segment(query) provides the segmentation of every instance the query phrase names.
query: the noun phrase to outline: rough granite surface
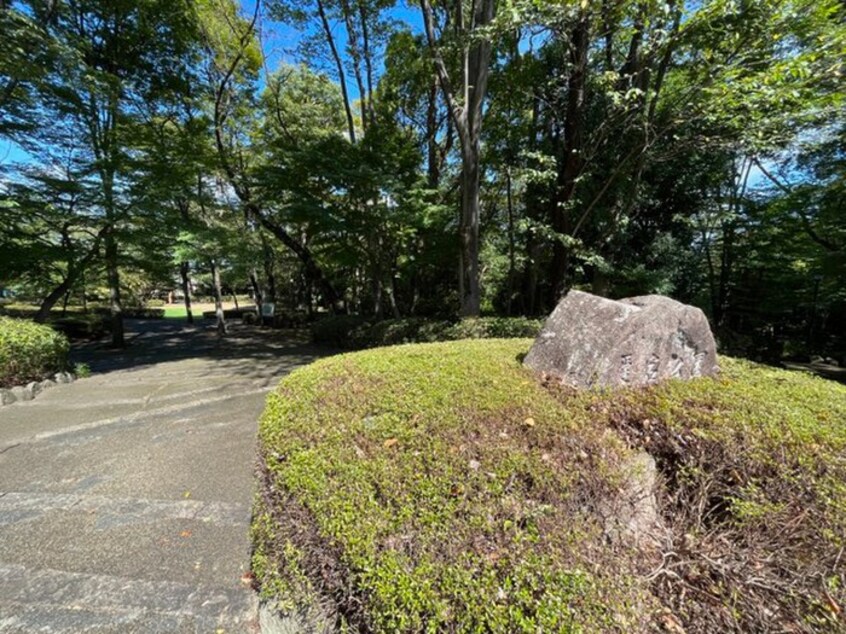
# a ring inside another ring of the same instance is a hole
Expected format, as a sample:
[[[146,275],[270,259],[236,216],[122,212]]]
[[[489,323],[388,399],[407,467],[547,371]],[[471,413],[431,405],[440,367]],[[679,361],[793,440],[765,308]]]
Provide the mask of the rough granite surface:
[[[559,302],[524,360],[526,366],[559,378],[565,383],[578,387],[605,387],[650,385],[669,378],[685,379],[716,374],[719,370],[716,354],[716,344],[706,317],[701,310],[661,295],[652,295],[616,300],[611,300],[580,291],[572,291]]]

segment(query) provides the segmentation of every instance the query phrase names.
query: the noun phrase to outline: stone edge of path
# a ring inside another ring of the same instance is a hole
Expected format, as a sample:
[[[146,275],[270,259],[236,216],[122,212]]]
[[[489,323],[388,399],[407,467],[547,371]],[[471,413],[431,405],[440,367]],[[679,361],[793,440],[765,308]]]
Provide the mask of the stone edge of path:
[[[39,393],[56,385],[61,384],[66,384],[74,382],[77,378],[73,373],[67,372],[57,372],[52,377],[39,381],[34,381],[22,386],[16,386],[9,388],[0,388],[0,407],[20,402],[32,401]]]

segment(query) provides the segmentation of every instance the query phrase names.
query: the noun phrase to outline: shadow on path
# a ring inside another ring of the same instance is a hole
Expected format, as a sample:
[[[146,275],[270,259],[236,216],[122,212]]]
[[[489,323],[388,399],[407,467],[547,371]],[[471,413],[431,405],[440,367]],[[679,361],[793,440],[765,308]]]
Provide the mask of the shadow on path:
[[[208,322],[190,326],[182,320],[127,320],[127,350],[110,350],[105,341],[74,345],[71,359],[91,366],[92,377],[51,388],[33,400],[0,409],[0,633],[37,632],[53,634],[151,632],[258,632],[257,597],[244,580],[250,565],[250,524],[257,425],[268,391],[290,370],[333,352],[309,344],[307,331],[263,329],[236,323],[222,340]]]
[[[71,363],[86,363],[93,373],[101,374],[121,370],[140,369],[154,364],[191,359],[198,359],[216,362],[211,367],[215,373],[230,373],[245,378],[269,378],[279,373],[277,365],[284,357],[284,364],[289,365],[292,360],[303,363],[336,351],[311,344],[308,330],[302,329],[269,329],[229,322],[229,334],[220,338],[213,324],[201,320],[191,326],[184,320],[148,320],[132,319],[125,322],[127,345],[126,349],[111,349],[106,340],[74,344],[71,353]]]

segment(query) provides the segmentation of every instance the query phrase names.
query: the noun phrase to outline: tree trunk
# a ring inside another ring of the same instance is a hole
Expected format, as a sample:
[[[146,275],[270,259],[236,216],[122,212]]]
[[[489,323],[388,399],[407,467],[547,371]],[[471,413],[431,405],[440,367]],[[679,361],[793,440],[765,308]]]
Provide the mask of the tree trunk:
[[[283,226],[272,221],[263,214],[261,208],[253,199],[249,187],[230,160],[230,149],[224,137],[224,125],[227,115],[224,109],[225,97],[234,72],[243,57],[242,49],[215,89],[214,120],[215,143],[221,163],[230,185],[243,206],[246,217],[251,217],[272,234],[296,255],[303,265],[308,278],[320,288],[324,300],[333,312],[337,312],[341,304],[341,298],[314,259],[310,250],[289,234]],[[342,65],[334,44],[323,4],[318,0],[318,6],[322,23],[339,71],[351,139],[353,142],[355,132]],[[260,3],[256,3],[255,11],[249,30],[253,30],[258,17]]]
[[[378,321],[384,318],[384,312],[382,298],[383,290],[380,245],[379,236],[374,232],[369,232],[366,241],[368,254],[370,283],[373,306],[373,315]]]
[[[702,227],[701,230],[706,263],[708,272],[708,284],[711,307],[711,314],[712,322],[715,328],[721,318],[718,296],[715,266],[711,246],[711,238],[706,227]]]
[[[349,5],[349,0],[341,0],[341,7],[347,31],[347,45],[352,61],[353,73],[359,92],[359,96],[361,115],[362,133],[366,135],[368,125],[370,121],[369,114],[369,108],[368,93],[365,88],[361,65],[361,54],[358,43],[359,39],[358,33],[355,27],[354,18]]]
[[[730,284],[734,257],[734,253],[733,249],[735,232],[735,223],[731,221],[722,222],[722,246],[720,262],[720,269],[718,279],[718,292],[714,315],[715,323],[715,328],[719,328],[725,325],[726,315],[726,309],[728,305]]]
[[[83,271],[81,274],[81,285],[80,294],[83,313],[88,313],[87,299],[86,295],[87,293],[85,272]]]
[[[62,281],[43,301],[34,319],[37,323],[44,323],[48,319],[50,312],[60,297],[64,296],[64,302],[62,312],[65,317],[70,292],[78,276],[84,274],[85,269],[99,251],[99,244],[102,233],[101,231],[88,253],[78,262],[74,262],[71,255],[69,256],[67,266],[67,274]],[[66,226],[62,232],[62,243],[72,254],[73,246]]]
[[[585,100],[585,88],[589,39],[589,22],[584,10],[570,37],[570,60],[572,68],[567,83],[567,100],[566,117],[564,123],[564,139],[556,188],[556,195],[552,197],[551,217],[553,231],[562,236],[569,236],[572,230],[569,206],[575,194],[577,180],[582,168],[582,148]],[[561,239],[553,242],[552,283],[550,305],[555,306],[560,298],[568,289],[568,271],[570,264],[570,251]]]
[[[540,247],[536,231],[532,228],[527,233],[525,247],[526,262],[524,270],[521,297],[521,307],[524,314],[533,315],[537,314],[538,278]],[[539,122],[542,99],[536,88],[532,96],[532,111],[526,144],[531,152],[537,151]],[[524,196],[524,203],[527,217],[534,221],[538,220],[537,215],[541,207],[540,201],[542,197],[538,184],[528,182]]]
[[[390,283],[386,287],[386,293],[388,297],[392,313],[394,319],[399,319],[401,315],[396,298],[396,277],[392,273]]]
[[[255,210],[254,214],[260,223],[298,256],[304,267],[306,275],[310,281],[314,282],[321,292],[324,301],[333,312],[342,312],[341,298],[314,259],[309,249],[298,242],[282,227],[266,218],[260,211]]]
[[[378,320],[383,320],[382,291],[382,283],[378,276],[373,276],[371,281],[372,287],[373,309],[374,317]]]
[[[373,88],[374,84],[373,71],[373,61],[371,56],[369,26],[368,25],[367,4],[363,0],[359,0],[358,4],[362,30],[362,35],[363,55],[366,69],[367,87],[367,97],[366,101],[367,107],[367,112],[372,124],[375,120],[375,114],[373,100]]]
[[[191,305],[190,290],[190,282],[189,277],[190,265],[186,260],[180,264],[180,269],[181,281],[186,312],[187,323],[193,324],[194,322]]]
[[[342,62],[335,43],[322,0],[317,0],[317,4],[318,12],[326,39],[330,49],[331,54],[335,64],[341,89],[347,122],[349,135],[351,143],[356,143],[355,126],[347,87],[345,74]]]
[[[462,62],[460,94],[454,86],[436,38],[433,10],[429,0],[420,0],[427,40],[433,56],[443,94],[461,143],[462,171],[461,177],[462,205],[459,227],[460,235],[460,273],[459,280],[460,312],[461,316],[478,316],[480,312],[481,296],[479,273],[479,233],[480,143],[482,127],[483,105],[486,94],[492,48],[491,42],[479,33],[494,19],[496,5],[494,0],[479,0],[474,6],[469,27],[465,27],[459,2],[456,26],[460,36],[466,39]]]
[[[266,293],[263,298],[266,302],[277,302],[277,291],[274,270],[273,252],[265,237],[262,233],[261,238],[263,253],[263,265],[265,276],[267,283]]]
[[[251,268],[249,272],[249,280],[253,290],[254,294],[257,311],[260,316],[261,307],[263,303],[263,294],[258,279],[255,268]]]
[[[351,272],[350,279],[350,298],[349,307],[352,312],[359,312],[360,303],[359,296],[359,277],[358,268],[354,267]]]
[[[480,170],[478,156],[478,139],[475,139],[469,152],[463,152],[461,184],[462,188],[461,247],[461,258],[462,292],[460,311],[461,316],[478,316],[480,312],[481,294],[480,290],[479,265]]]
[[[410,286],[410,298],[409,315],[415,316],[420,296],[420,277],[419,266],[414,266],[411,271]],[[421,247],[421,241],[419,237],[416,237],[413,243],[412,251],[415,262],[419,261],[419,255]]]
[[[304,275],[304,290],[305,288],[304,296],[307,313],[310,318],[314,315],[313,285],[307,275]]]
[[[526,307],[529,315],[536,315],[540,313],[539,306],[539,295],[538,291],[539,271],[540,247],[537,236],[532,232],[528,235],[527,245],[528,265],[525,294],[526,298]]]
[[[253,202],[249,189],[239,183],[235,173],[226,159],[225,149],[219,128],[216,132],[216,139],[220,156],[223,160],[224,165],[229,181],[238,197],[242,201],[246,214],[254,219],[295,254],[302,264],[309,280],[317,285],[323,295],[323,299],[332,312],[342,312],[340,296],[326,277],[306,245],[302,244],[291,235],[284,227],[272,221],[265,216],[258,205]],[[276,291],[273,278],[268,278],[270,301],[275,301]]]
[[[42,302],[37,313],[33,318],[35,322],[42,323],[46,322],[52,309],[61,297],[66,294],[72,285],[73,281],[69,274],[56,288],[54,288]]]
[[[511,171],[510,167],[506,167],[506,195],[507,217],[508,249],[509,261],[508,284],[508,295],[506,305],[506,315],[512,315],[512,307],[515,288],[516,272],[515,233]]]
[[[438,129],[437,120],[437,90],[438,86],[437,79],[433,78],[428,92],[427,105],[426,131],[427,133],[427,183],[429,188],[434,190],[438,187],[440,180],[440,157],[437,136]]]
[[[119,273],[118,268],[118,249],[113,228],[105,234],[105,259],[109,292],[112,338],[111,345],[115,348],[121,348],[125,347],[124,327]]]
[[[222,303],[222,295],[220,273],[219,267],[216,260],[211,260],[210,264],[212,272],[214,296],[216,319],[216,326],[219,337],[227,334],[227,328],[224,311]]]

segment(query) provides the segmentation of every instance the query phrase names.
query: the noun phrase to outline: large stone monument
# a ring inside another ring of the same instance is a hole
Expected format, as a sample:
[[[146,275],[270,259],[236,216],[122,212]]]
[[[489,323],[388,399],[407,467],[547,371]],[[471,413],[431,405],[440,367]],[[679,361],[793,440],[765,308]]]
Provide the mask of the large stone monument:
[[[670,378],[686,379],[717,374],[719,370],[716,357],[716,345],[707,320],[702,310],[659,295],[642,296],[615,301],[578,291],[572,291],[559,302],[524,360],[526,366],[559,378],[565,383],[578,387],[601,386],[605,387],[646,385]]]

